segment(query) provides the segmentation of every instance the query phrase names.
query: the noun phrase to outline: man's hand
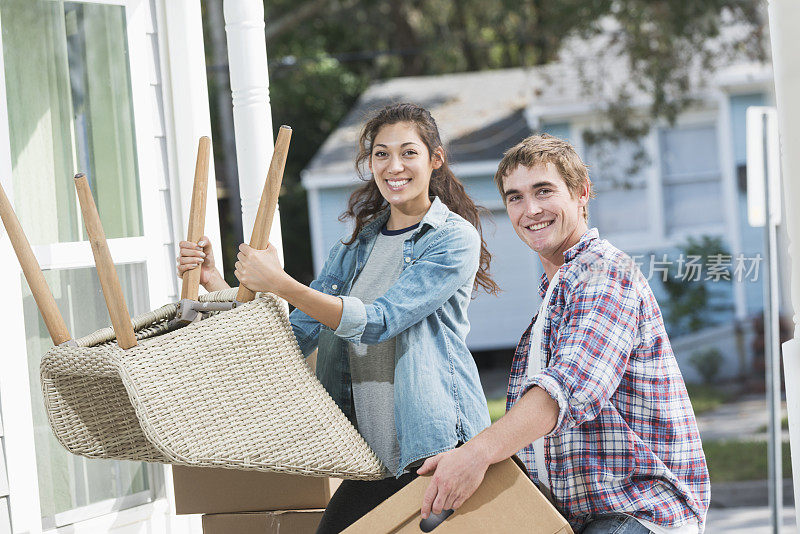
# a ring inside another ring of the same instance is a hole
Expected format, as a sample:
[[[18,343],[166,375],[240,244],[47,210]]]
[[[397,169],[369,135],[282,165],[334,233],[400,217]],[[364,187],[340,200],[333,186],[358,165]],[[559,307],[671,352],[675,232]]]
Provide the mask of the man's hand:
[[[460,447],[437,455],[427,459],[416,473],[422,475],[434,472],[424,496],[421,509],[421,515],[423,519],[428,517],[430,513],[439,514],[444,510],[457,509],[474,493],[482,482],[489,463],[477,447],[468,443]]]
[[[473,494],[482,481],[489,465],[502,461],[529,444],[553,431],[558,419],[559,409],[557,402],[542,388],[534,386],[501,418],[461,447],[428,458],[417,473],[421,475],[434,472],[424,496],[421,511],[422,518],[427,518],[431,512],[438,514],[447,509],[457,509]]]

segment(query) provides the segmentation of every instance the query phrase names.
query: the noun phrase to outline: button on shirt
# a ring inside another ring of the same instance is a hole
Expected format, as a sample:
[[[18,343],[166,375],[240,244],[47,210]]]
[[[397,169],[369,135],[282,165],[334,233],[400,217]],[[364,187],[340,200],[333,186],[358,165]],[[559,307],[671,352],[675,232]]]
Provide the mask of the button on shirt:
[[[629,257],[598,236],[597,229],[588,230],[576,245],[564,253],[564,265],[545,314],[542,335],[544,369],[532,377],[527,376],[533,321],[521,338],[512,363],[507,400],[508,410],[533,386],[540,386],[558,403],[559,413],[554,429],[544,439],[544,462],[553,498],[576,532],[595,515],[621,512],[662,527],[678,527],[695,522],[702,533],[710,498],[709,478],[695,417],[663,324],[661,313],[646,280]],[[537,464],[532,444],[517,453],[535,478]],[[539,290],[544,297],[548,278],[543,275]]]

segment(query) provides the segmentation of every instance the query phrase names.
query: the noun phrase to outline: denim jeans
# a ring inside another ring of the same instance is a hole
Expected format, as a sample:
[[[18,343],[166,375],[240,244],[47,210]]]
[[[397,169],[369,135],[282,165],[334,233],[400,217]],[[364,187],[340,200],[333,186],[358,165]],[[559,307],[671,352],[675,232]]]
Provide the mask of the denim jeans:
[[[582,529],[581,534],[650,534],[651,531],[641,524],[634,518],[630,516],[622,514],[610,514],[598,516],[592,520]]]

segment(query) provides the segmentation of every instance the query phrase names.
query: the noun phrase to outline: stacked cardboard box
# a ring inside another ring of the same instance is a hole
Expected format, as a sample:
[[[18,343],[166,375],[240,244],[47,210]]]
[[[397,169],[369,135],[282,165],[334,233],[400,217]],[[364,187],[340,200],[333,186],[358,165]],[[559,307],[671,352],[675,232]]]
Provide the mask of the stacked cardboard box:
[[[315,533],[322,515],[322,510],[297,510],[293,511],[283,511],[252,513],[224,514],[208,514],[203,516],[202,520],[203,534],[262,534],[267,533],[296,534]]]
[[[325,507],[341,481],[337,479],[251,471],[173,466],[173,479],[177,514],[204,514],[202,522],[204,534],[266,534],[281,533],[311,534],[315,532]]]
[[[341,480],[334,479],[220,469],[173,466],[173,474],[177,514],[203,514],[203,534],[314,534],[325,508]],[[479,534],[529,532],[540,534],[572,534],[569,524],[537,488],[514,459],[508,459],[489,468],[480,487],[465,504],[434,529],[439,534]],[[431,478],[419,477],[346,530],[344,534],[413,534],[431,531],[420,519],[420,504]]]

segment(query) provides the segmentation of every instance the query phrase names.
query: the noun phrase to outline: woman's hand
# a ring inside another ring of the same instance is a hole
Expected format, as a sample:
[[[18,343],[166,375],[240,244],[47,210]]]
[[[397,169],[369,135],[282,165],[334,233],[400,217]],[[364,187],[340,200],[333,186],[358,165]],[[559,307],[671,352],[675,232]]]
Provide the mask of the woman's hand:
[[[199,265],[201,270],[200,279],[200,283],[207,291],[214,291],[227,288],[229,287],[216,267],[213,253],[209,238],[204,235],[196,244],[189,241],[182,241],[179,243],[180,253],[177,259],[177,269],[178,277],[182,278],[185,272],[195,268]]]
[[[264,250],[253,249],[248,244],[240,244],[239,249],[238,260],[235,265],[235,275],[244,286],[253,291],[260,292],[270,292],[283,297],[282,290],[292,280],[283,270],[279,261],[276,248],[271,244]]]
[[[255,292],[270,292],[285,300],[300,310],[333,330],[337,329],[340,323],[343,309],[342,300],[336,296],[329,295],[309,287],[295,280],[282,269],[275,247],[271,244],[264,250],[253,249],[248,244],[240,244],[239,249],[238,260],[235,265],[235,275],[244,286]]]

